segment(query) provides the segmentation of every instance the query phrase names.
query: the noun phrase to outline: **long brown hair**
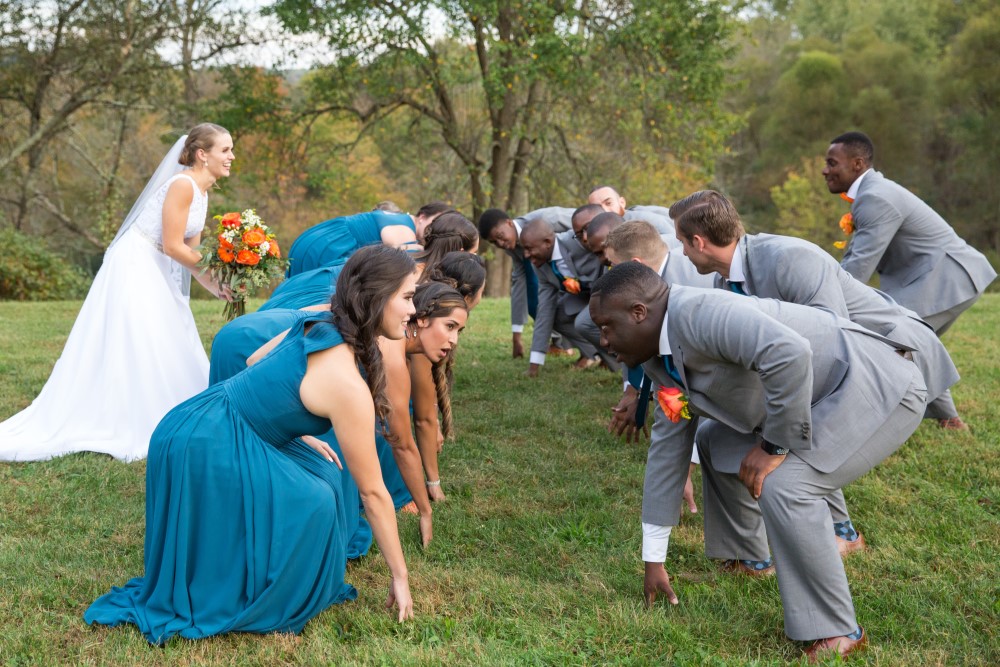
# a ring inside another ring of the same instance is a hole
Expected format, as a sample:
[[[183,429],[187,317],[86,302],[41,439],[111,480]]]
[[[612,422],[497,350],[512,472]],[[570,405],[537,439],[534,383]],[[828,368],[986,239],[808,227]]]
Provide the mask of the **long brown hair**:
[[[448,253],[454,251],[464,251],[469,252],[475,247],[479,240],[479,235],[477,229],[465,216],[455,211],[449,211],[441,214],[428,225],[424,233],[424,251],[415,256],[416,261],[424,263],[424,270],[420,278],[421,282],[425,281],[430,272],[441,260]]]
[[[415,323],[419,319],[435,319],[449,316],[456,308],[468,312],[468,305],[463,295],[452,286],[444,282],[432,282],[418,285],[414,298],[415,314],[410,321]],[[432,363],[432,375],[434,380],[437,403],[442,419],[442,434],[449,439],[454,437],[453,419],[450,398],[450,372],[454,357],[454,347],[442,361]]]
[[[377,417],[387,424],[391,412],[390,405],[385,393],[386,379],[382,356],[377,341],[380,334],[385,306],[407,276],[415,272],[415,263],[404,251],[380,244],[360,248],[347,260],[337,280],[336,291],[331,300],[333,320],[345,342],[353,348],[355,357],[364,369]]]

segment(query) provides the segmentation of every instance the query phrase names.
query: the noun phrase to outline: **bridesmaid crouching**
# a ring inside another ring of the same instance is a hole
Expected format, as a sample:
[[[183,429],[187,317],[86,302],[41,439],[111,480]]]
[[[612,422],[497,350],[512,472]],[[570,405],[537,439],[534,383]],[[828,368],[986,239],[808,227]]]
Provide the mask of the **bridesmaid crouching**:
[[[353,588],[344,582],[345,540],[336,502],[340,491],[323,472],[331,465],[325,456],[295,441],[299,436],[324,434],[332,426],[357,485],[376,540],[392,575],[386,605],[396,607],[399,621],[413,617],[413,604],[391,498],[381,478],[374,440],[376,418],[388,419],[390,409],[378,336],[401,340],[415,311],[412,301],[416,280],[413,261],[404,252],[382,245],[361,249],[343,266],[330,312],[305,318],[267,345],[274,348],[256,364],[180,404],[166,415],[151,436],[146,484],[145,574],[97,599],[83,616],[87,622],[109,625],[136,624],[149,642],[160,645],[175,635],[195,639],[228,632],[300,632],[307,621],[329,606],[357,596]]]

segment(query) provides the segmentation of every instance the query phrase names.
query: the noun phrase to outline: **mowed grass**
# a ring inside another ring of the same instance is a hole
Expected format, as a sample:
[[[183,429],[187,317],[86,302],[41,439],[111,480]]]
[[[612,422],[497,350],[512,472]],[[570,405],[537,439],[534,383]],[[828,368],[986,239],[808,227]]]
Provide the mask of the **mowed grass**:
[[[645,609],[642,602],[639,511],[646,447],[622,443],[604,432],[606,417],[620,390],[619,378],[603,370],[574,371],[566,358],[550,359],[537,380],[525,377],[526,361],[511,359],[507,300],[487,300],[474,312],[461,343],[454,396],[458,438],[444,446],[441,475],[448,500],[435,506],[433,544],[420,550],[415,516],[399,516],[417,617],[401,626],[383,609],[389,574],[376,550],[348,567],[347,579],[361,591],[357,600],[327,610],[309,623],[301,636],[236,634],[194,642],[175,638],[163,648],[150,648],[134,627],[88,627],[80,617],[93,599],[143,571],[145,462],[124,464],[103,455],[77,454],[46,462],[0,465],[0,664],[229,664],[234,665],[321,664],[456,665],[594,664],[763,665],[798,661],[802,645],[785,640],[777,582],[727,577],[703,556],[701,515],[686,515],[671,540],[668,564],[681,604]],[[891,459],[845,490],[854,520],[872,548],[846,562],[859,618],[871,636],[871,650],[851,663],[879,665],[999,665],[1000,415],[995,405],[1000,391],[1000,295],[989,294],[964,316],[945,339],[964,377],[953,393],[971,433],[943,432],[927,421]],[[76,303],[0,303],[0,420],[25,407],[40,389],[58,355],[80,304]],[[217,302],[192,303],[206,348],[222,323]]]

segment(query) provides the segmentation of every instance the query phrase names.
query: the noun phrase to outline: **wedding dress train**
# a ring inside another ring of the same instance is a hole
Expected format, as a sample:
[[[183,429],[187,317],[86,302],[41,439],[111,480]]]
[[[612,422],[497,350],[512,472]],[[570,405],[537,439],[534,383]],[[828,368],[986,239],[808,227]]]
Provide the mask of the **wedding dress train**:
[[[187,282],[186,270],[162,252],[162,208],[167,189],[177,179],[189,179],[195,191],[185,231],[186,240],[201,232],[207,211],[207,198],[188,175],[176,175],[166,182],[144,206],[136,222],[110,247],[69,335],[64,350],[39,395],[27,408],[0,424],[0,460],[19,461],[42,460],[78,451],[102,452],[126,461],[145,458],[152,430],[171,408],[207,387],[209,364],[182,286]]]

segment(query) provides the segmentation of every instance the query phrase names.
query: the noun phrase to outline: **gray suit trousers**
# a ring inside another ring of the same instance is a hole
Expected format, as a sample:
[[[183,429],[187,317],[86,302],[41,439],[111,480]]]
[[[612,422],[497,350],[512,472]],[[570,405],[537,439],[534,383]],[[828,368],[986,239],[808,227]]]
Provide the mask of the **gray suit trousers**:
[[[842,560],[838,552],[826,498],[834,491],[856,480],[899,448],[920,424],[923,416],[926,398],[924,381],[918,369],[913,365],[911,383],[899,404],[881,427],[853,457],[831,473],[821,473],[792,453],[765,480],[758,503],[775,558],[778,583],[783,605],[786,635],[792,640],[805,641],[848,634],[855,631],[858,625]],[[728,514],[737,514],[744,502],[730,494],[711,498],[712,502],[725,506],[733,505]],[[706,483],[706,507],[716,487]],[[712,467],[702,458],[703,475]]]
[[[578,335],[592,345],[600,357],[611,370],[618,372],[621,368],[621,364],[604,349],[600,345],[600,329],[593,321],[590,315],[589,308],[584,308],[577,314],[574,325]]]
[[[703,468],[703,500],[705,544],[706,557],[717,559],[766,560],[770,555],[764,525],[759,507],[738,477],[738,469],[721,466],[713,460],[711,452],[713,445],[739,448],[743,452],[756,445],[759,436],[740,433],[715,420],[704,419],[699,427],[696,438],[701,462],[709,461]],[[825,497],[832,523],[841,523],[850,519],[842,490],[838,488]],[[720,502],[719,498],[726,498],[727,502]]]

